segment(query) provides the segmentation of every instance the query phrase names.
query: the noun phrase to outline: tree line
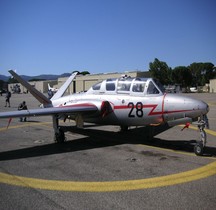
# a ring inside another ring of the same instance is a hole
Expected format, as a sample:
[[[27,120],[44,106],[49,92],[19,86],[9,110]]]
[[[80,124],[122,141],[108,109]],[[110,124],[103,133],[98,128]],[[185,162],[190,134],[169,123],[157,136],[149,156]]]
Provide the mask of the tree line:
[[[212,79],[216,78],[216,68],[213,63],[207,62],[203,63],[201,62],[197,63],[195,62],[191,64],[188,66],[178,66],[172,69],[172,68],[168,66],[166,62],[161,61],[158,59],[156,57],[154,61],[149,63],[149,71],[152,77],[157,79],[164,85],[171,85],[178,84],[182,86],[182,87],[186,87],[195,86],[193,87],[203,86],[207,83],[209,83],[209,80]]]

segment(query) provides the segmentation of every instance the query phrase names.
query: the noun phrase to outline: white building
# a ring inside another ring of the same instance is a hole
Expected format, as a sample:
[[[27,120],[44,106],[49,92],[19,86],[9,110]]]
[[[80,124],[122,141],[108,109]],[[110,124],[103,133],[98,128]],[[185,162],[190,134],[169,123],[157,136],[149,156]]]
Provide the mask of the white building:
[[[209,90],[210,88],[210,93],[216,93],[216,79],[211,79],[210,81],[210,85]]]

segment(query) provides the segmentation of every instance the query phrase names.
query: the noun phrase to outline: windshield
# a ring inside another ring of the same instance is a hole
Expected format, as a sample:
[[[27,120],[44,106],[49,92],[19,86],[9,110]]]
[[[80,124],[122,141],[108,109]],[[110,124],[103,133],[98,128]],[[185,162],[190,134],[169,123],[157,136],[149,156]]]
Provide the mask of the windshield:
[[[152,81],[150,81],[148,86],[147,93],[148,94],[159,94],[160,92],[159,91]]]
[[[165,88],[163,86],[159,81],[160,80],[154,79],[155,84],[156,84],[162,93],[166,92],[165,91]]]

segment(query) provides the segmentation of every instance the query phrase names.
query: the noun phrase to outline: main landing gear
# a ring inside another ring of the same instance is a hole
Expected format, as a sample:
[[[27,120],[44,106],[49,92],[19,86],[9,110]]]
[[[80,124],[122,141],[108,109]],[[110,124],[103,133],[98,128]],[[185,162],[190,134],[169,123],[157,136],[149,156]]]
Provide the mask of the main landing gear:
[[[64,131],[60,128],[57,129],[59,130],[55,132],[55,137],[54,138],[55,142],[60,143],[61,143],[65,142],[66,138],[65,137]]]
[[[57,116],[53,116],[53,126],[55,134],[54,137],[54,141],[57,143],[61,143],[65,142],[66,138],[65,137],[64,130],[63,132],[62,128],[59,127],[59,120]]]
[[[207,137],[206,133],[204,129],[207,125],[208,128],[208,123],[207,119],[205,120],[203,120],[203,119],[199,121],[197,125],[200,133],[200,141],[199,139],[194,147],[194,151],[196,155],[201,156],[203,155],[204,149],[205,146],[207,141]]]

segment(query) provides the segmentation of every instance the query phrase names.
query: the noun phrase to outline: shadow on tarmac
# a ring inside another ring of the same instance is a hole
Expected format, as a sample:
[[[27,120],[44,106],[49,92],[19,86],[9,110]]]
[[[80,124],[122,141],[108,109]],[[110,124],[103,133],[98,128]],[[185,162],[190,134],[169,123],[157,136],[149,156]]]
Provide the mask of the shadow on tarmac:
[[[98,148],[102,148],[126,144],[141,144],[160,148],[169,149],[176,151],[180,151],[184,152],[193,153],[193,148],[196,142],[195,140],[184,141],[168,140],[161,139],[157,138],[153,138],[152,140],[146,140],[146,128],[137,128],[124,132],[117,132],[100,130],[92,129],[79,129],[71,127],[63,127],[63,130],[69,132],[81,134],[86,136],[75,140],[69,139],[64,143],[59,144],[55,143],[43,145],[34,146],[32,147],[3,152],[0,152],[0,161],[18,159],[45,156],[49,155],[56,154],[68,153],[77,151],[88,150]],[[204,156],[212,157],[216,157],[216,148],[210,147],[205,147]],[[142,151],[142,154],[149,156],[149,152]],[[161,129],[159,133],[162,131]]]

